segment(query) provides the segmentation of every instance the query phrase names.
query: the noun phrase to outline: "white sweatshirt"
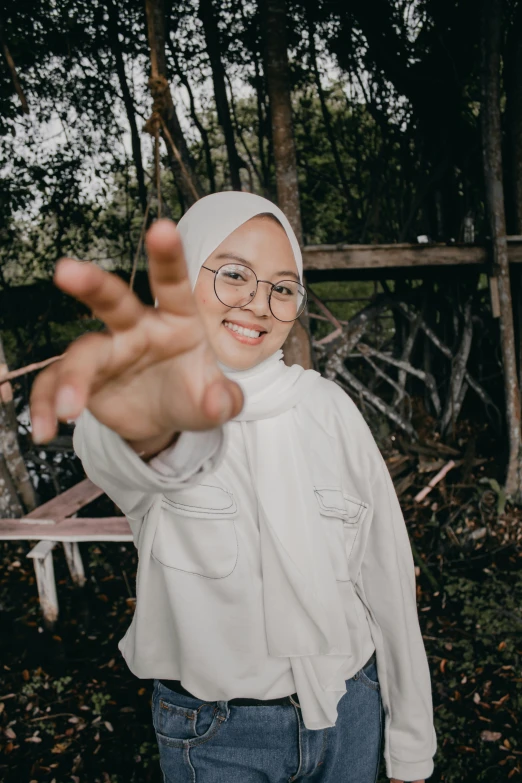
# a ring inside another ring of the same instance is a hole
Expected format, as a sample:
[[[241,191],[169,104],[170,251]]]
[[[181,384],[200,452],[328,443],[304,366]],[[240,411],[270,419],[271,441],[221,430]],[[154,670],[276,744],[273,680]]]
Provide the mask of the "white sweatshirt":
[[[211,701],[245,697],[271,700],[297,691],[288,659],[268,656],[264,619],[257,505],[248,466],[240,423],[235,421],[208,432],[183,432],[176,444],[145,464],[118,435],[100,423],[85,410],[74,429],[74,447],[90,479],[106,492],[128,518],[139,555],[136,591],[137,601],[134,619],[118,647],[136,677],[178,680],[199,698]],[[340,594],[345,604],[353,650],[343,677],[352,678],[375,650],[385,717],[384,748],[387,775],[405,781],[420,780],[432,775],[436,740],[433,719],[430,674],[417,615],[414,564],[403,515],[386,466],[368,427],[351,398],[334,382],[321,378],[295,410],[307,434],[309,467]]]

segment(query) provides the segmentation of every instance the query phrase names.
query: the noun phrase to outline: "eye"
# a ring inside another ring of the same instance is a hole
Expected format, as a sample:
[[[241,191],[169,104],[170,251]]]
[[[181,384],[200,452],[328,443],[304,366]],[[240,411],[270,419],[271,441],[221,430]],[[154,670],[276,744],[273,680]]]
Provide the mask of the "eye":
[[[225,266],[220,269],[218,277],[221,277],[225,282],[232,283],[244,283],[248,281],[252,278],[252,272],[245,267],[241,265],[230,264]]]
[[[295,292],[288,288],[288,287],[281,285],[276,285],[278,286],[274,286],[274,292],[286,296],[293,296]]]
[[[231,271],[226,271],[222,273],[223,276],[234,280],[243,279],[241,275],[239,273]]]
[[[221,272],[219,276],[226,282],[233,283],[243,283],[247,282],[247,276],[243,273],[239,271],[232,269],[226,269]]]

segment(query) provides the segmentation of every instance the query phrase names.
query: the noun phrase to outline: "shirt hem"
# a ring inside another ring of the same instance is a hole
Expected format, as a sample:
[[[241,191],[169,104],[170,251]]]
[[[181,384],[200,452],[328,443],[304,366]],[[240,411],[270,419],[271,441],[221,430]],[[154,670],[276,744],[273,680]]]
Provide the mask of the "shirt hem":
[[[389,778],[395,778],[402,781],[409,781],[424,780],[432,775],[434,768],[434,763],[433,759],[412,762],[402,761],[392,759],[386,763],[386,771]]]

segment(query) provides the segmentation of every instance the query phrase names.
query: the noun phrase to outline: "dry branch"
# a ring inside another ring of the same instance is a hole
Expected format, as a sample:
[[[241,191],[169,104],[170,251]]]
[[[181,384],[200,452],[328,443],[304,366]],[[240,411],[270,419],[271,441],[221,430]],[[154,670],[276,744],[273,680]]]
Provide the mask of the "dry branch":
[[[334,344],[325,367],[325,376],[330,379],[334,379],[337,371],[338,361],[346,359],[367,329],[372,322],[378,317],[389,303],[389,297],[384,295],[375,299],[371,304],[364,308],[352,318],[342,332],[342,337],[343,341],[340,346],[337,340],[334,341],[332,335],[330,338]]]
[[[380,377],[394,389],[400,392],[400,388],[397,382],[393,379],[378,366],[370,357],[370,356],[363,353],[363,357],[366,362],[371,366],[375,373],[377,377]],[[412,412],[411,404],[410,402],[408,413],[407,420],[410,421]],[[408,396],[408,402],[409,400],[409,394]]]
[[[330,360],[334,375],[338,375],[364,399],[368,401],[374,408],[386,416],[409,435],[413,439],[417,440],[417,435],[412,425],[403,418],[397,411],[392,408],[383,400],[372,392],[363,384],[348,370],[344,367],[343,360],[340,355],[335,354]]]
[[[465,381],[466,367],[471,348],[473,332],[473,324],[471,313],[472,300],[470,296],[464,307],[464,324],[460,346],[452,363],[452,370],[449,391],[447,400],[440,424],[440,428],[442,433],[446,432],[450,424],[455,422],[460,412],[468,385]]]
[[[495,411],[500,421],[501,415],[499,410],[488,393],[472,375],[466,369],[465,374],[465,379],[469,385],[476,393],[487,408],[492,407]],[[450,348],[442,342],[437,335],[421,317],[419,320],[419,326],[430,340],[450,361],[454,358]],[[411,312],[405,303],[401,302],[396,302],[391,305],[398,308],[412,321],[417,320],[417,315]]]
[[[39,362],[31,364],[5,374],[0,374],[0,385],[8,382],[16,378],[37,370],[41,369],[62,358],[64,354],[55,356]]]
[[[361,353],[371,355],[376,357],[387,363],[397,367],[403,372],[413,375],[421,380],[426,384],[431,396],[435,411],[439,416],[441,409],[441,405],[434,377],[429,373],[414,367],[407,361],[397,359],[387,354],[385,354],[370,346],[360,343],[359,342],[358,347]],[[404,390],[402,386],[398,388],[404,396]]]
[[[418,332],[419,327],[418,322],[421,314],[419,314],[408,335],[401,356],[401,361],[410,365],[410,359]],[[398,378],[399,390],[394,401],[394,405],[399,404],[403,398],[405,393],[405,389],[408,370],[404,367],[399,367]]]
[[[422,489],[414,498],[414,502],[421,502],[431,491],[446,475],[450,470],[456,466],[455,460],[450,460],[432,479],[427,486]]]

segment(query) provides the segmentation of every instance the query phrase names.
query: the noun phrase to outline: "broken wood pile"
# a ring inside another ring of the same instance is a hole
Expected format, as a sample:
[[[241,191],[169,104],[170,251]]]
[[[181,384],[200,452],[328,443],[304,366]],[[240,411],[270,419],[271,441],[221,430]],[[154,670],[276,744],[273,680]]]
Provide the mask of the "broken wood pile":
[[[333,329],[330,334],[312,342],[319,370],[328,378],[335,381],[356,399],[367,419],[380,415],[414,441],[419,438],[414,416],[414,399],[422,399],[423,410],[420,420],[426,415],[435,422],[435,430],[442,436],[449,437],[454,430],[470,390],[474,398],[470,404],[478,404],[498,433],[502,425],[502,395],[498,393],[501,368],[494,349],[498,329],[488,308],[486,288],[479,289],[477,276],[473,285],[425,282],[420,286],[396,285],[393,293],[383,281],[383,292],[376,295],[350,320],[340,320],[315,293],[310,293],[311,310],[310,317],[331,323]],[[385,317],[393,321],[393,328],[383,328],[382,322]]]

